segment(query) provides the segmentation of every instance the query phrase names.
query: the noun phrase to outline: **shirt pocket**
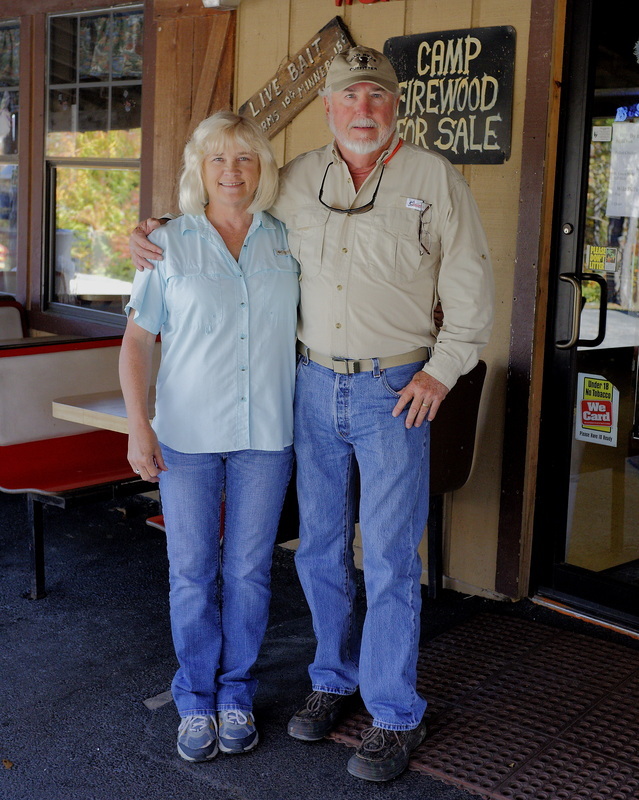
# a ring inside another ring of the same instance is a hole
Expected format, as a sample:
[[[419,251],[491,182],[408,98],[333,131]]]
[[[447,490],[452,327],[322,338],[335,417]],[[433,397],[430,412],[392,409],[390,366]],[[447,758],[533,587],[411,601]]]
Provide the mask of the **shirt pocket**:
[[[168,280],[166,291],[166,300],[169,317],[173,317],[177,326],[192,330],[198,330],[206,334],[214,333],[224,320],[224,306],[223,287],[224,281],[219,280],[215,274],[198,274],[200,275],[174,276]]]
[[[317,275],[321,272],[325,231],[330,211],[322,209],[306,209],[292,215],[287,222],[288,241],[292,256],[299,262],[302,277],[307,276],[312,277]]]
[[[424,247],[420,244],[420,232],[423,236],[420,213],[414,209],[388,208],[377,208],[373,211],[369,253],[369,267],[375,272],[380,272],[390,279],[413,279],[420,268],[425,251]]]

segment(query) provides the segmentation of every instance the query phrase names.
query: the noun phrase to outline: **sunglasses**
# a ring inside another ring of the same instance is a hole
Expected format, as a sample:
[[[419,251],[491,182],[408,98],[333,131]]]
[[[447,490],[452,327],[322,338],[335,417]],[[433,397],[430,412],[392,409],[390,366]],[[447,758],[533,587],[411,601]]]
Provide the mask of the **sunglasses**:
[[[339,213],[352,215],[365,213],[371,210],[374,206],[378,191],[385,168],[387,162],[383,162],[379,178],[370,201],[362,206],[354,208],[340,208],[332,206],[323,201],[323,195],[324,187],[327,175],[330,168],[334,163],[332,160],[327,166],[321,184],[318,197],[319,202],[325,207],[334,212]]]

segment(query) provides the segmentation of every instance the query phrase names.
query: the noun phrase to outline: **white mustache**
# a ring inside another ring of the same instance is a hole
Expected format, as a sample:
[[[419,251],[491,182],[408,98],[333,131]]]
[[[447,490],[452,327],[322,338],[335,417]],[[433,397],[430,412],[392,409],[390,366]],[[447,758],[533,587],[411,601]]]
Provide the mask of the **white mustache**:
[[[364,119],[355,120],[349,124],[348,129],[356,127],[361,128],[378,128],[379,126],[373,119],[369,118],[362,118]]]

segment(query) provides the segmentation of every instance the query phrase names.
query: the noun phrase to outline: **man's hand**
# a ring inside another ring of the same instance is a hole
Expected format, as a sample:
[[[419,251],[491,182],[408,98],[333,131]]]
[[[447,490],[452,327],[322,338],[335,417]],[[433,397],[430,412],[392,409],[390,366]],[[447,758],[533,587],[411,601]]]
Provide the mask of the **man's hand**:
[[[401,396],[391,413],[396,418],[410,403],[405,423],[406,428],[419,427],[427,417],[430,422],[435,418],[438,408],[449,391],[446,386],[425,372],[420,370],[413,377],[409,384],[399,392]]]
[[[129,244],[132,261],[136,269],[142,271],[146,268],[152,269],[153,266],[148,259],[159,260],[163,259],[163,250],[148,240],[148,235],[167,221],[154,218],[149,218],[139,223],[132,233],[129,240]]]
[[[433,312],[433,317],[436,329],[440,331],[443,325],[444,319],[444,313],[442,307],[441,302],[438,302]]]

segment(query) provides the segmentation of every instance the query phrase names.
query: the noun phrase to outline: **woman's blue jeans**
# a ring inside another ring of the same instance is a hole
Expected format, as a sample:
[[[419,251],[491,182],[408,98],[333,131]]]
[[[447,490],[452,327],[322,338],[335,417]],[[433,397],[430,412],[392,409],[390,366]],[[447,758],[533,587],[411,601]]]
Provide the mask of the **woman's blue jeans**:
[[[405,428],[405,412],[395,419],[391,414],[401,390],[422,366],[423,362],[353,375],[340,375],[300,356],[298,364],[295,404],[295,441],[298,498],[300,510],[300,545],[296,555],[296,567],[312,613],[317,643],[315,658],[309,669],[313,689],[341,694],[351,694],[358,688],[376,727],[394,730],[412,729],[420,723],[427,703],[416,691],[416,673],[420,628],[421,588],[421,562],[418,549],[428,517],[430,425]],[[362,539],[367,608],[361,640],[355,618],[355,572],[352,548],[356,513],[353,476],[357,464],[360,478],[359,521]]]
[[[160,490],[166,530],[169,564],[171,629],[179,666],[172,683],[173,696],[180,716],[211,714],[224,709],[251,710],[257,683],[251,674],[266,629],[270,596],[270,570],[275,537],[293,462],[292,445],[281,451],[246,450],[226,453],[185,454],[162,445],[162,452],[168,471],[160,473]],[[220,543],[220,515],[224,495],[224,537]]]

